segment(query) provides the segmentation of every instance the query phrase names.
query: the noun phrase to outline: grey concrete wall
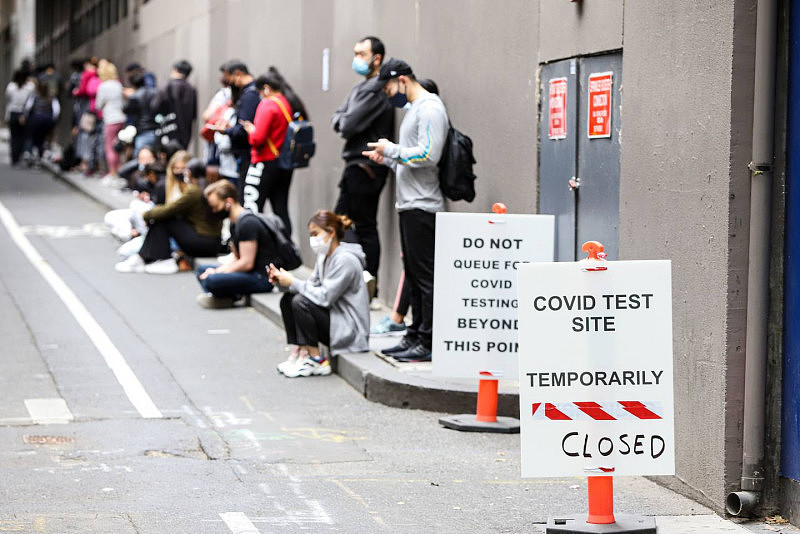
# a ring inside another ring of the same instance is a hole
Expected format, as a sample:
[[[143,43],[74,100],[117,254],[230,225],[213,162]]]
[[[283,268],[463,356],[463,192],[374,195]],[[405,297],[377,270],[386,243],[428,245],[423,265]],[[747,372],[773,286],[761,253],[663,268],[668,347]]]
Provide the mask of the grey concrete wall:
[[[203,105],[218,87],[218,65],[232,57],[243,58],[256,74],[275,64],[304,99],[316,128],[318,151],[309,169],[296,172],[289,203],[298,238],[312,210],[334,205],[342,164],[339,155],[342,143],[328,127],[329,116],[359,79],[350,68],[353,42],[369,33],[380,36],[386,43],[388,55],[406,59],[420,76],[436,79],[454,124],[473,138],[477,159],[478,197],[472,204],[456,203],[450,209],[487,212],[494,201],[504,201],[512,213],[535,213],[537,201],[538,64],[556,59],[623,48],[623,71],[620,200],[620,259],[668,258],[673,260],[675,384],[678,477],[664,480],[720,509],[739,477],[746,268],[749,140],[751,115],[753,0],[727,0],[711,3],[677,0],[667,2],[487,0],[152,0],[140,8],[138,31],[130,18],[74,53],[108,55],[122,64],[136,58],[165,79],[174,60],[183,56],[196,66],[192,77]],[[397,220],[393,209],[394,183],[390,179],[381,201],[379,227],[384,247],[380,277],[382,295],[391,302],[400,270]],[[330,91],[321,90],[322,49],[330,48]]]
[[[329,127],[329,117],[359,78],[350,68],[354,42],[367,34],[377,35],[386,43],[387,55],[407,59],[419,76],[436,79],[455,126],[471,136],[475,144],[478,198],[472,203],[453,203],[452,210],[487,211],[496,200],[505,202],[511,212],[524,213],[536,210],[537,133],[537,81],[538,4],[524,0],[503,0],[503,7],[481,0],[399,0],[395,1],[305,0],[286,2],[275,0],[200,0],[188,2],[154,0],[140,7],[138,31],[133,29],[133,16],[75,51],[74,55],[107,55],[122,65],[136,58],[165,81],[173,60],[186,57],[195,67],[190,79],[196,86],[203,106],[218,88],[218,65],[234,56],[243,59],[256,74],[275,64],[305,101],[315,127],[318,151],[309,169],[296,171],[289,200],[295,228],[303,229],[310,214],[317,208],[332,207],[338,195],[338,181],[342,170],[341,141]],[[381,200],[379,227],[383,244],[380,291],[391,302],[401,270],[396,215],[394,211],[394,179],[389,180]],[[322,91],[322,49],[330,48],[330,90]],[[298,239],[309,259],[310,254],[304,239]],[[498,88],[514,99],[498,98]],[[446,19],[448,31],[441,30]]]
[[[597,0],[573,2],[563,1],[545,1],[540,2],[539,62],[549,62],[555,60],[590,54],[622,48],[623,40],[623,8],[626,3],[622,0]]]
[[[671,258],[673,269],[673,290],[677,463],[678,478],[719,509],[726,493],[737,485],[741,458],[741,432],[747,252],[748,163],[752,109],[752,41],[755,22],[750,10],[755,2],[730,0],[711,4],[686,0],[671,2],[629,2],[625,3],[623,71],[624,75],[620,204],[620,245],[622,259]]]

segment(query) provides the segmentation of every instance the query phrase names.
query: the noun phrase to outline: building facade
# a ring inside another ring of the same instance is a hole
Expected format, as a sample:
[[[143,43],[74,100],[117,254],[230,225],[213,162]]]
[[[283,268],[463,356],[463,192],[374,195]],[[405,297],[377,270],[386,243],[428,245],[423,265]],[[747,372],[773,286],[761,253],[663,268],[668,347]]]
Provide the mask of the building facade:
[[[472,204],[452,203],[451,210],[487,212],[495,201],[505,202],[510,213],[554,213],[557,217],[558,260],[575,260],[575,249],[588,237],[606,242],[611,259],[671,259],[673,271],[677,475],[659,481],[722,511],[729,493],[741,489],[743,442],[751,172],[757,0],[630,2],[617,0],[187,0],[40,0],[37,4],[36,59],[67,67],[69,59],[97,54],[123,66],[134,59],[166,80],[172,61],[187,58],[196,68],[189,79],[197,86],[202,107],[219,87],[219,66],[230,58],[242,58],[256,74],[275,64],[306,103],[316,130],[317,152],[310,167],[295,173],[289,202],[296,229],[318,208],[333,206],[342,169],[341,141],[328,126],[329,117],[358,79],[350,67],[353,43],[367,35],[377,35],[386,43],[387,55],[406,59],[419,76],[435,79],[454,125],[471,137],[475,145],[478,196]],[[783,359],[783,236],[788,75],[790,0],[778,1],[778,81],[776,155],[773,192],[771,289],[764,511],[780,510],[797,521],[797,468],[781,468],[781,406],[790,406],[795,391],[780,393]],[[381,200],[379,226],[383,247],[380,274],[380,294],[392,295],[401,270],[393,185],[390,180]],[[608,105],[594,98],[608,72]],[[565,119],[551,130],[555,116]]]

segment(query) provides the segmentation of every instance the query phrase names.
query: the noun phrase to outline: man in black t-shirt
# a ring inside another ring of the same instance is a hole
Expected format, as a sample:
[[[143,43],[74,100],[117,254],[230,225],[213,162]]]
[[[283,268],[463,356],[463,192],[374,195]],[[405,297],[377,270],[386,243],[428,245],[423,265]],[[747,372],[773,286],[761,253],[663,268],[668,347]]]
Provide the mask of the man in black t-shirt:
[[[250,294],[270,292],[273,288],[268,278],[266,267],[276,258],[276,242],[259,217],[240,205],[236,186],[226,180],[220,180],[205,187],[204,194],[212,211],[222,217],[229,216],[231,223],[231,236],[232,250],[235,258],[232,262],[221,265],[200,265],[196,272],[198,280],[204,292],[197,296],[197,302],[202,306],[208,308],[219,308],[232,307],[235,301]]]

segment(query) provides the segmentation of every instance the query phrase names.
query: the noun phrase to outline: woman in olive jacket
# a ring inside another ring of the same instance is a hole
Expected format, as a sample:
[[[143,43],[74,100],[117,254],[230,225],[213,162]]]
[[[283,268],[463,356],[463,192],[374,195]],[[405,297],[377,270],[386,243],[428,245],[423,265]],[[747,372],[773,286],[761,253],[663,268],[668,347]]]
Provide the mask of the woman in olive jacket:
[[[118,272],[147,272],[153,274],[171,274],[178,271],[178,264],[172,255],[171,238],[176,242],[183,253],[191,257],[201,257],[214,256],[222,252],[221,241],[222,220],[226,214],[213,214],[200,188],[192,182],[186,174],[186,164],[191,157],[184,151],[177,151],[170,160],[167,169],[166,192],[167,202],[144,213],[143,217],[149,228],[140,252],[115,266]]]

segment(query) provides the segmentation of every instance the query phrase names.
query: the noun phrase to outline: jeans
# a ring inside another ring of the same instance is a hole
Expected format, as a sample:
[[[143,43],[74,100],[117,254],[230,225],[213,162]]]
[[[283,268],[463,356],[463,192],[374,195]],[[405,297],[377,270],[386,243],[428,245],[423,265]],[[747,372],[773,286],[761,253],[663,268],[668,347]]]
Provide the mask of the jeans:
[[[134,140],[134,156],[137,156],[139,151],[142,147],[149,146],[155,153],[155,149],[156,137],[154,131],[141,131],[143,132],[138,132]]]
[[[273,286],[269,281],[266,273],[250,272],[216,273],[210,275],[204,279],[200,279],[200,275],[208,268],[216,267],[216,265],[205,264],[207,265],[200,265],[196,270],[197,280],[205,292],[213,294],[216,297],[231,297],[235,299],[247,295],[258,293],[266,293],[272,290]]]
[[[287,337],[287,344],[301,345],[314,347],[321,343],[330,346],[330,311],[314,303],[303,295],[286,292],[280,302],[281,312]]]
[[[417,209],[399,212],[400,224],[401,242],[405,275],[405,282],[410,292],[410,299],[413,316],[413,321],[407,332],[408,336],[418,338],[425,347],[430,349],[432,344],[433,293],[434,271],[435,233],[435,214]]]
[[[375,166],[359,162],[349,162],[346,166],[339,184],[340,194],[335,207],[334,212],[341,215],[347,215],[354,222],[355,228],[353,233],[346,234],[346,242],[351,240],[362,245],[366,258],[366,270],[376,277],[378,273],[381,249],[377,227],[377,214],[380,195],[385,184],[388,172],[388,167],[382,166]]]
[[[27,124],[28,134],[32,142],[33,147],[37,149],[38,157],[42,158],[44,142],[47,136],[54,127],[54,122],[51,115],[37,114],[33,114],[28,120]]]

